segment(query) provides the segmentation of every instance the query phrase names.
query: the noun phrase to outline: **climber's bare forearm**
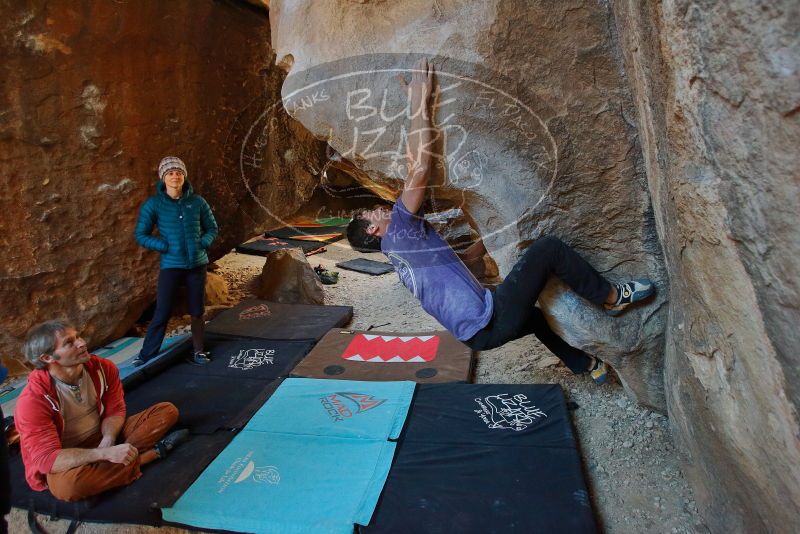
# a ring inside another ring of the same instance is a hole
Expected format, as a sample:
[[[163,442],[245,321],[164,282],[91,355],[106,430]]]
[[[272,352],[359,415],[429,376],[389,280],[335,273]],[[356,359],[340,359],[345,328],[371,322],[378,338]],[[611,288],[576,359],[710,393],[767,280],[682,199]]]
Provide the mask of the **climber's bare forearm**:
[[[412,116],[411,127],[407,140],[407,159],[408,171],[403,192],[401,196],[403,203],[411,213],[416,213],[424,200],[426,187],[430,178],[434,134],[432,124],[430,105],[430,98],[433,88],[433,66],[427,63],[427,59],[422,59],[415,64],[412,80],[408,87],[408,95]]]

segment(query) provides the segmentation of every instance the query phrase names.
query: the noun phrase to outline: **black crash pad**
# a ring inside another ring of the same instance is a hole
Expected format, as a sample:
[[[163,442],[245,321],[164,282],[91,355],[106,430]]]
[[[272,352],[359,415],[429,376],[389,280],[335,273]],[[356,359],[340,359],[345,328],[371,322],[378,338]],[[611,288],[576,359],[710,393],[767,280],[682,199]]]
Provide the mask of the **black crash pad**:
[[[358,531],[365,534],[406,532],[425,533],[459,532],[464,533],[509,532],[592,533],[597,531],[563,394],[557,385],[420,384],[417,389],[382,496],[368,526],[359,526]]]
[[[330,329],[346,325],[352,318],[352,306],[326,306],[302,304],[281,304],[255,299],[251,299],[241,303],[234,307],[221,313],[205,326],[208,334],[278,340],[310,340],[319,341]]]
[[[187,489],[207,466],[228,444],[236,436],[234,432],[221,431],[208,435],[192,435],[188,441],[172,451],[166,459],[156,461],[142,468],[142,477],[127,486],[114,489],[86,500],[70,503],[56,500],[48,491],[32,491],[25,481],[23,466],[18,448],[11,452],[9,464],[12,484],[11,501],[14,507],[33,510],[51,517],[97,522],[142,524],[157,526],[161,525],[161,507],[171,506]]]
[[[236,251],[243,254],[265,256],[273,251],[291,248],[300,248],[306,253],[322,248],[323,244],[318,242],[289,239],[282,239],[262,237],[258,237],[254,239],[236,246]]]
[[[379,275],[388,273],[393,271],[394,267],[390,263],[371,260],[363,258],[358,258],[342,262],[336,263],[337,267],[344,269],[372,275]]]
[[[264,237],[274,237],[282,240],[289,239],[293,239],[325,244],[334,242],[343,238],[347,226],[319,226],[315,227],[283,227],[275,230],[271,230],[264,233]]]
[[[555,384],[517,384],[508,386],[488,384],[444,384],[433,386],[421,384],[417,390],[404,433],[404,439],[408,441],[448,444],[478,444],[492,446],[552,447],[575,448],[576,443],[561,387]]]
[[[125,395],[128,414],[134,414],[159,402],[170,401],[179,409],[179,418],[175,428],[189,428],[194,434],[210,434],[220,430],[241,428],[263,404],[279,385],[279,381],[275,381],[195,374],[186,370],[191,365],[181,363],[150,379]]]
[[[400,445],[382,494],[369,526],[359,528],[360,533],[442,533],[457,532],[461,534],[506,533],[557,533],[572,534],[597,532],[587,491],[580,470],[577,451],[573,449],[540,449],[524,447],[473,445],[451,445],[411,442]]]
[[[211,353],[212,361],[205,365],[193,365],[182,361],[178,363],[176,373],[187,375],[202,375],[268,381],[287,376],[301,359],[310,351],[314,344],[312,340],[293,341],[257,339],[209,335],[205,341],[205,349]],[[183,361],[191,355],[191,349],[186,349],[181,356]]]

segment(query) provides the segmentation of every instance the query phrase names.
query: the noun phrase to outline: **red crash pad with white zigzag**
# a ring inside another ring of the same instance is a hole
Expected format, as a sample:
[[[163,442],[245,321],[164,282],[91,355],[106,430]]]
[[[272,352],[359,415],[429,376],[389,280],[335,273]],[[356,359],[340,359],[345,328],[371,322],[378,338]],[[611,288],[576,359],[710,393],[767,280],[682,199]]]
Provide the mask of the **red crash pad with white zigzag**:
[[[368,334],[356,334],[345,350],[341,355],[343,359],[351,361],[362,361],[378,363],[432,362],[436,357],[440,339],[439,335],[407,336]]]
[[[334,329],[329,331],[315,347],[292,372],[291,377],[328,378],[369,381],[411,380],[421,383],[469,382],[473,363],[473,353],[469,348],[445,331],[414,333],[365,332],[342,329]]]

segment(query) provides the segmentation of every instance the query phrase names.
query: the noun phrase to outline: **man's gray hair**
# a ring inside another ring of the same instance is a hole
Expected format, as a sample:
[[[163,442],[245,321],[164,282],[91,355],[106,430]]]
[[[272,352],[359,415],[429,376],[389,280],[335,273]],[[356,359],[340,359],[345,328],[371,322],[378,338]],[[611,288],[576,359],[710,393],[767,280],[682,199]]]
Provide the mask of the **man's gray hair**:
[[[25,341],[23,347],[23,351],[26,359],[38,369],[42,369],[48,366],[38,358],[43,354],[53,354],[56,346],[56,334],[61,333],[70,328],[75,328],[69,321],[62,319],[57,319],[37,324],[27,332]]]

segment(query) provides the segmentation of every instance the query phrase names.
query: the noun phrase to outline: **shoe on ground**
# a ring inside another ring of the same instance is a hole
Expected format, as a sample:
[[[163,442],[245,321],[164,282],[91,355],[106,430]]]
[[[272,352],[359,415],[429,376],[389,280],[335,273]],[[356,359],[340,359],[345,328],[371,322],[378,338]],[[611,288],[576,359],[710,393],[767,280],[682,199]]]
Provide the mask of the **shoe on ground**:
[[[608,375],[608,369],[606,363],[599,359],[595,359],[595,364],[593,368],[590,372],[590,375],[594,382],[599,385],[605,383],[607,379]]]
[[[155,444],[154,447],[158,454],[159,458],[165,458],[169,453],[171,451],[179,445],[187,441],[189,437],[189,429],[181,429],[170,433]]]
[[[338,283],[338,277],[339,273],[334,271],[326,271],[320,274],[319,275],[321,282],[325,285],[332,285]]]
[[[655,290],[654,284],[647,278],[642,278],[637,280],[631,281],[621,284],[614,284],[617,291],[617,301],[613,304],[604,304],[604,308],[609,315],[616,316],[621,314],[626,308],[635,303],[644,300],[654,294]]]
[[[140,367],[146,364],[146,361],[142,359],[143,358],[137,356],[136,358],[131,361],[131,365],[134,367]]]
[[[339,273],[336,271],[330,271],[325,269],[320,265],[313,269],[323,284],[328,285],[336,284],[338,281],[338,277]]]
[[[205,365],[211,362],[210,353],[206,352],[196,352],[187,359],[188,363],[195,365]]]

